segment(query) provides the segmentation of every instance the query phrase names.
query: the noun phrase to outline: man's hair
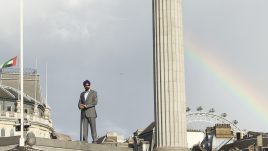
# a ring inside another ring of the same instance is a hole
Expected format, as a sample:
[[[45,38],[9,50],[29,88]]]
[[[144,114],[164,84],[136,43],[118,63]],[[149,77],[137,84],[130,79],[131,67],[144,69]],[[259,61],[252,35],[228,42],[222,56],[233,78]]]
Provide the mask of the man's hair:
[[[91,85],[90,81],[89,80],[85,80],[83,83],[83,86],[87,85],[85,84]]]

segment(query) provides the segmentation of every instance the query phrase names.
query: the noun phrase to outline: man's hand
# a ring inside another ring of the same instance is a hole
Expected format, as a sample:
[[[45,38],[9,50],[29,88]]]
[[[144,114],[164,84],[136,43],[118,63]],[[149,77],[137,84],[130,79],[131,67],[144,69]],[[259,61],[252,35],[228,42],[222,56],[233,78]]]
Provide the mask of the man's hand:
[[[79,105],[80,109],[84,109],[86,105],[82,104]]]

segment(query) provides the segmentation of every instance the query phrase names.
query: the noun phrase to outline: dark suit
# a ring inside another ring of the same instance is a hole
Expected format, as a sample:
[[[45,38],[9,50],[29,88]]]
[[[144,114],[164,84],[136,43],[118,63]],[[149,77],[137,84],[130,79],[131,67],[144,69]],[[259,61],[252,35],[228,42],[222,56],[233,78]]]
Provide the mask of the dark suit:
[[[85,98],[85,91],[80,94],[80,98],[78,103],[78,107],[80,110],[80,104],[85,104],[86,106],[86,108],[81,110],[81,117],[83,134],[82,138],[83,136],[82,140],[87,142],[88,140],[88,124],[90,124],[91,131],[91,135],[94,142],[98,141],[97,140],[96,123],[97,113],[96,115],[95,104],[96,106],[98,101],[97,96],[97,92],[93,90],[90,90],[86,99]]]

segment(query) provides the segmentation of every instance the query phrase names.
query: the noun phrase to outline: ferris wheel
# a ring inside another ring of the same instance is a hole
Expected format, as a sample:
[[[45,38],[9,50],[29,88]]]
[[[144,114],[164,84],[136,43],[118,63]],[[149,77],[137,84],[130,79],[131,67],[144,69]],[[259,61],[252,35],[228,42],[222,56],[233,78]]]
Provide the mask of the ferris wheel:
[[[228,114],[224,113],[220,114],[222,115],[218,115],[215,113],[215,109],[211,108],[208,112],[204,112],[202,107],[200,105],[197,109],[197,111],[193,112],[190,111],[190,108],[187,107],[187,113],[186,115],[187,119],[187,123],[188,129],[205,131],[206,128],[209,127],[215,126],[215,124],[229,124],[231,127],[231,129],[233,132],[235,134],[242,131],[238,126],[238,121],[236,120],[231,121],[226,118]]]

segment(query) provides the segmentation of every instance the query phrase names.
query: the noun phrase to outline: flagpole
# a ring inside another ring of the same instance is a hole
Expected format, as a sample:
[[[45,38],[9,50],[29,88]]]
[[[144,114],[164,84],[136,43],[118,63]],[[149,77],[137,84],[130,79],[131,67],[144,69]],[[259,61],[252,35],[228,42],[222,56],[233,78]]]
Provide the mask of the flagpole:
[[[48,95],[47,86],[48,88],[47,82],[48,84],[47,79],[47,63],[46,66],[46,97],[45,104],[47,108],[48,106],[47,99]]]
[[[35,95],[34,96],[36,101],[37,99],[37,79],[38,81],[37,76],[37,58],[36,56],[35,64],[35,68],[36,72],[35,75]]]
[[[23,47],[24,49],[23,40],[23,0],[20,0],[20,58],[21,62],[20,67],[21,81],[20,79],[21,87],[21,96],[20,94],[21,107],[20,112],[21,110],[21,134],[20,139],[19,146],[23,147],[25,146],[24,131],[24,112],[23,108],[24,102],[23,98],[24,94],[24,87],[23,83],[24,81],[23,72],[24,74],[23,68],[24,64],[22,63],[24,63],[23,56]]]

